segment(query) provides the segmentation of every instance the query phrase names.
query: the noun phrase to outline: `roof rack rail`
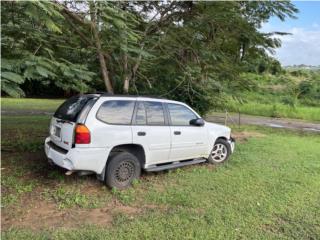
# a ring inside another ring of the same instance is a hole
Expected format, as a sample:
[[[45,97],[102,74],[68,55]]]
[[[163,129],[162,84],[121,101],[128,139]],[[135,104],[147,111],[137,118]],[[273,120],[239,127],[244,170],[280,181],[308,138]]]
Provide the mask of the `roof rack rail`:
[[[121,94],[113,94],[105,92],[96,92],[96,94],[101,94],[101,96],[116,97],[131,97],[135,98],[140,97],[148,98],[163,99],[168,99],[163,97],[158,96],[146,95],[137,95]]]

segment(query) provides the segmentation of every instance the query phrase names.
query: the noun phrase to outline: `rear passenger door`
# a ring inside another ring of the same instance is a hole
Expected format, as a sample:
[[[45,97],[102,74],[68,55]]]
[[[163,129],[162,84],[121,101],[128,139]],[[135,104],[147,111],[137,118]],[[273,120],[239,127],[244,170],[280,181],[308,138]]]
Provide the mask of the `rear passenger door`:
[[[170,152],[170,128],[168,125],[168,120],[166,116],[164,106],[162,102],[152,101],[137,101],[135,112],[135,115],[132,127],[133,139],[133,143],[142,145],[144,147],[146,156],[146,165],[150,165],[168,161]]]
[[[91,147],[104,147],[111,148],[117,145],[124,144],[132,144],[132,134],[131,125],[133,113],[134,111],[135,101],[130,99],[117,99],[113,98],[113,99],[104,100],[102,103],[98,103],[98,108],[96,114],[91,118],[87,119],[86,125],[89,129],[91,133]]]
[[[179,104],[171,103],[167,103],[167,108],[169,113],[171,134],[171,146],[170,161],[175,161],[196,158],[204,156],[207,148],[207,137],[205,128],[202,126],[196,126],[190,125],[190,120],[198,118],[198,116],[189,108],[183,105]]]

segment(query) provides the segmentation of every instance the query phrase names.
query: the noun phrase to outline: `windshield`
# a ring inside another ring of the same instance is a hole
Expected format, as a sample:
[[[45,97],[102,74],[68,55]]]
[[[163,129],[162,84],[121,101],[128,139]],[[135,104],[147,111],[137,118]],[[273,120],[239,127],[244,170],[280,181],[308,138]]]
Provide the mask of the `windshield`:
[[[80,96],[74,96],[66,100],[56,111],[54,115],[54,117],[65,120],[76,122],[78,116],[81,111],[86,104],[91,98],[92,100],[92,96],[86,95],[82,95]]]

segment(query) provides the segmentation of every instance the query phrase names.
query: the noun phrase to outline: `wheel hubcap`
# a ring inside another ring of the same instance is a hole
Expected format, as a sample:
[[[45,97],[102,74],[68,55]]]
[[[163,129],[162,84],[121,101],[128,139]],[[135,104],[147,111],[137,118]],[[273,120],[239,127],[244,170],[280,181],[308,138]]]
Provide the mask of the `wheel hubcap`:
[[[218,144],[215,145],[211,153],[212,159],[217,162],[221,162],[225,160],[227,156],[227,147],[223,144],[218,143]]]
[[[115,176],[118,181],[121,182],[125,182],[129,180],[133,177],[134,173],[134,164],[130,162],[124,162],[120,163],[115,172]]]

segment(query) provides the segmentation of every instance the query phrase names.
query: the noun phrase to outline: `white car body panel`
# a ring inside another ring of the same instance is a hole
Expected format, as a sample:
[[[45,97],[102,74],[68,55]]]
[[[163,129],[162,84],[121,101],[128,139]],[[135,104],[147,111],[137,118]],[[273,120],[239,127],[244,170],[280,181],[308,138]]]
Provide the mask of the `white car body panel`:
[[[102,174],[106,165],[109,154],[114,147],[121,145],[134,144],[142,146],[145,156],[145,164],[141,167],[155,166],[156,164],[176,161],[197,158],[207,158],[211,151],[217,138],[222,137],[226,139],[230,139],[231,129],[225,126],[207,122],[202,126],[172,126],[166,125],[162,126],[142,125],[121,125],[109,124],[97,119],[96,115],[102,103],[109,100],[149,101],[179,104],[188,107],[197,117],[201,117],[186,104],[180,102],[162,99],[153,99],[141,97],[128,97],[122,96],[116,97],[100,96],[89,112],[84,123],[90,132],[91,140],[89,144],[74,144],[73,141],[76,123],[60,121],[53,116],[50,127],[50,135],[45,141],[45,150],[47,157],[59,166],[69,170],[80,170],[91,171],[97,174]],[[60,152],[50,146],[49,141],[60,147],[65,149],[67,153]],[[56,136],[55,127],[61,128],[61,133],[60,138]],[[137,132],[146,132],[145,136],[139,136]],[[173,134],[176,130],[182,133],[179,135]],[[231,146],[233,151],[234,145]]]
[[[171,142],[170,161],[177,161],[179,160],[196,158],[206,155],[208,140],[205,126],[200,127],[196,126],[171,126]],[[178,136],[173,133],[177,131],[181,133]]]
[[[51,148],[48,143],[50,140],[49,136],[45,141],[45,152],[48,158],[54,162],[57,165],[68,170],[78,170],[91,171],[96,173],[101,174],[104,169],[107,159],[109,153],[112,148],[73,148],[67,152],[69,153],[64,154]]]
[[[75,125],[75,123],[67,121],[59,121],[57,118],[53,117],[51,121],[50,128],[50,138],[52,142],[61,147],[67,149],[71,149],[73,140],[73,136]]]
[[[230,139],[231,135],[231,129],[228,127],[223,125],[207,122],[205,122],[205,125],[207,129],[208,136],[207,155],[207,157],[210,153],[214,144],[219,137],[222,137],[226,139]]]
[[[165,162],[169,160],[170,148],[170,126],[136,126],[132,125],[133,139],[133,143],[140,145],[144,148],[146,159],[146,167],[149,165]],[[138,136],[138,132],[144,132],[147,134],[144,136]]]

